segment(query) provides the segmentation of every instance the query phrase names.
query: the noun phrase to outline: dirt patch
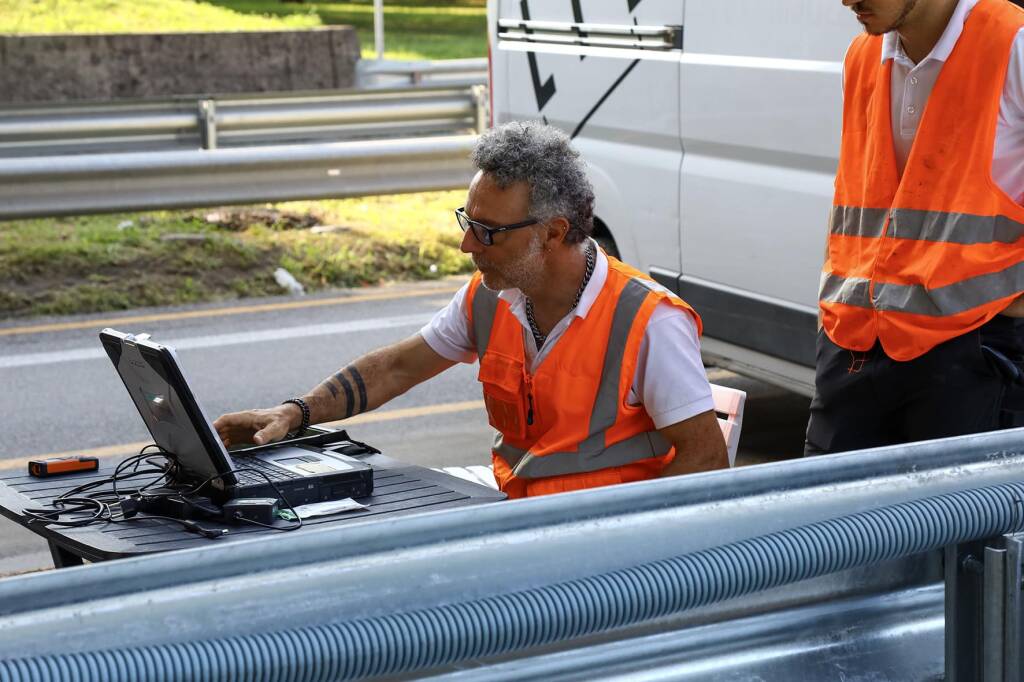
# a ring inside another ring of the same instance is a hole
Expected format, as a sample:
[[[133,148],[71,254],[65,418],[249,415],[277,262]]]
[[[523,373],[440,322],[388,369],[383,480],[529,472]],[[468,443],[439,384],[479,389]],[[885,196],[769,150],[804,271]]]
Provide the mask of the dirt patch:
[[[232,207],[209,210],[195,215],[207,224],[215,226],[219,229],[238,232],[243,231],[258,225],[278,230],[306,229],[319,225],[319,219],[311,213],[304,213],[292,212],[270,208],[236,208]]]

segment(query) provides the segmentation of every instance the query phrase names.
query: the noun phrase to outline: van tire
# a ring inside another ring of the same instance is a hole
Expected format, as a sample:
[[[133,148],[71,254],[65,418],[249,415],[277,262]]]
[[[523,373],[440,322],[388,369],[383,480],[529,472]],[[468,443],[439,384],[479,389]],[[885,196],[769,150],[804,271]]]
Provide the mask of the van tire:
[[[600,220],[595,218],[594,223],[594,227],[593,238],[604,251],[610,256],[620,260],[620,254],[613,238],[605,225]]]
[[[602,249],[610,256],[619,259],[620,255],[613,239],[607,236],[595,236],[595,240]]]

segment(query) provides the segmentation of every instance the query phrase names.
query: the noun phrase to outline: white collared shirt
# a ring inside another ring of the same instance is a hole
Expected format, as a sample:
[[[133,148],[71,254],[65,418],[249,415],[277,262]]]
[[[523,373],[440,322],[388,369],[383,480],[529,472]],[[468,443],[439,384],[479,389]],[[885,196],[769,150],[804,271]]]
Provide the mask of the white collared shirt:
[[[941,70],[961,35],[968,16],[979,0],[960,0],[943,34],[927,57],[915,65],[904,51],[898,33],[893,31],[883,35],[882,60],[894,59],[891,82],[892,122],[894,146],[898,167],[902,175],[928,99]],[[992,179],[1016,202],[1024,204],[1024,28],[1014,42],[1000,107],[992,168]]]
[[[696,323],[688,313],[666,302],[657,305],[649,319],[639,353],[637,367],[628,402],[633,405],[642,404],[658,429],[663,428],[713,409],[711,391],[701,359]],[[575,317],[585,318],[608,278],[608,261],[602,250],[598,249],[594,272],[581,297],[579,304],[555,325],[541,348],[537,349],[525,312],[525,296],[517,289],[502,290],[498,297],[507,302],[512,313],[522,327],[525,352],[529,373],[535,373]],[[454,362],[473,363],[477,358],[474,335],[466,307],[468,283],[456,293],[451,302],[420,330],[422,337],[435,352]]]

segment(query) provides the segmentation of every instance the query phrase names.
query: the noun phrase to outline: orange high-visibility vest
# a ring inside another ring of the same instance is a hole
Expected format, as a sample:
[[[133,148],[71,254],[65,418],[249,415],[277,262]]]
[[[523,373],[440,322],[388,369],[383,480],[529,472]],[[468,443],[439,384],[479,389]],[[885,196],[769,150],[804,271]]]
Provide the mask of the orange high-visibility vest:
[[[981,0],[969,14],[962,34],[940,74],[928,102],[902,178],[898,174],[891,129],[891,60],[881,63],[882,36],[861,35],[852,44],[845,63],[845,95],[842,143],[828,246],[819,295],[824,329],[834,343],[849,350],[866,351],[878,340],[889,357],[901,361],[914,359],[941,343],[979,327],[1003,310],[1024,288],[1024,209],[994,183],[991,172],[999,108],[1013,42],[1024,21],[1024,12],[1004,0]]]
[[[575,317],[534,374],[529,374],[525,357],[523,327],[510,310],[508,303],[483,286],[478,272],[469,283],[467,306],[479,357],[479,374],[490,424],[497,430],[492,451],[495,478],[501,488],[511,499],[655,478],[674,457],[674,447],[659,433],[644,408],[627,404],[645,328],[656,305],[663,299],[693,315],[700,333],[701,319],[686,303],[658,288],[648,277],[610,257],[608,279],[585,318]]]

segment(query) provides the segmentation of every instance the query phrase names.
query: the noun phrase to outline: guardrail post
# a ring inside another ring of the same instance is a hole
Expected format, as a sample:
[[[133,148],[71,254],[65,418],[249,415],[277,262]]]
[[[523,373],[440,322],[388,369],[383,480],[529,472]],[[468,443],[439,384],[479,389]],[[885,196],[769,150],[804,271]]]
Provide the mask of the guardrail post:
[[[982,642],[981,603],[983,576],[983,567],[978,557],[983,555],[984,542],[974,542],[961,545],[948,546],[944,551],[945,597],[945,682],[976,682],[981,679],[981,646]]]
[[[374,30],[374,43],[376,59],[379,61],[383,59],[384,49],[384,23],[383,0],[374,0],[374,18],[373,22]]]
[[[950,682],[966,682],[971,681],[998,682],[1021,679],[1022,623],[1022,558],[1024,554],[1024,535],[1008,535],[1001,538],[945,548],[945,681]]]
[[[471,93],[475,103],[475,128],[477,133],[481,134],[487,129],[489,121],[489,92],[487,87],[480,85],[471,86]]]
[[[1005,650],[1006,562],[1006,550],[988,546],[984,554],[982,615],[983,623],[982,635],[983,639],[982,659],[983,682],[1003,682]]]
[[[1004,535],[1006,551],[1005,560],[1005,614],[1004,629],[1005,653],[1004,676],[1007,681],[1021,679],[1024,672],[1021,662],[1021,657],[1024,650],[1024,595],[1024,563],[1024,534]]]
[[[201,144],[203,149],[212,150],[217,148],[216,106],[216,102],[212,99],[205,99],[198,102],[198,110]]]

